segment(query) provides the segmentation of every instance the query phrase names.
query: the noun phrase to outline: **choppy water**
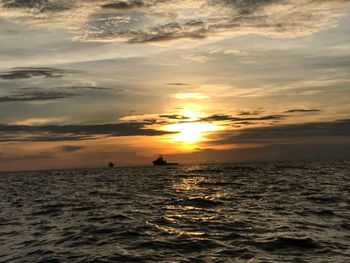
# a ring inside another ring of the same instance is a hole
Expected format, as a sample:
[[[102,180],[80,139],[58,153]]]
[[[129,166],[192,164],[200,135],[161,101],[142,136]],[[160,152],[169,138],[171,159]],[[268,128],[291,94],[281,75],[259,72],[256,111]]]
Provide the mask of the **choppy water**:
[[[350,162],[278,163],[205,165],[191,166],[127,168],[0,173],[0,262],[215,262],[350,262]]]

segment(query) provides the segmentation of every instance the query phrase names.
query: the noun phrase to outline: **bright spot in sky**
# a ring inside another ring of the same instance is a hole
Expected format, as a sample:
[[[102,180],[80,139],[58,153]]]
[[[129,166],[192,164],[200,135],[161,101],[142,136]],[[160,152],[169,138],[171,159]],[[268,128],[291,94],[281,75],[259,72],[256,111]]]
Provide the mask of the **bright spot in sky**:
[[[187,118],[188,118],[188,121],[197,121],[201,116],[202,118],[202,114],[198,112],[192,110],[184,109],[181,111],[181,115],[182,115]]]
[[[177,142],[192,143],[198,142],[202,140],[203,134],[212,131],[217,130],[216,125],[208,123],[196,122],[189,122],[185,123],[180,123],[168,125],[167,127],[167,131],[178,132],[172,139]]]
[[[167,138],[167,141],[173,143],[180,143],[180,148],[182,149],[191,150],[197,147],[199,142],[205,141],[205,135],[211,132],[220,130],[222,128],[218,125],[213,123],[201,121],[207,115],[200,110],[198,106],[194,105],[188,105],[178,113],[185,118],[183,120],[168,124],[164,126],[164,130],[172,132],[176,132],[172,136]]]

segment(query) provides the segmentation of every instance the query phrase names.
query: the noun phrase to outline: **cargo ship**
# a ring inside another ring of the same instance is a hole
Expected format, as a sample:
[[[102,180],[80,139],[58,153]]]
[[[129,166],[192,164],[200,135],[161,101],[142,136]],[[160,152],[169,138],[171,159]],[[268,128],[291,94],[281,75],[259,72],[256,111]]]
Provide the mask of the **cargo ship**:
[[[179,163],[169,163],[165,160],[164,159],[162,156],[160,156],[155,160],[153,161],[153,165],[156,166],[160,166],[175,165],[179,165]]]

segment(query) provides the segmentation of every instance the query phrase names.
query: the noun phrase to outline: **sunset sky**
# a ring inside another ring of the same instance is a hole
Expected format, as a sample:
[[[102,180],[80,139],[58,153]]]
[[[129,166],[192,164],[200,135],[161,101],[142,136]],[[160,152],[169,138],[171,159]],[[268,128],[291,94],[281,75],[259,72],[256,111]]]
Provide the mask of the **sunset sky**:
[[[68,168],[105,166],[111,160],[117,165],[148,165],[161,153],[168,160],[182,163],[287,160],[344,159],[350,155],[350,1],[345,0],[32,0],[0,0],[0,170]]]

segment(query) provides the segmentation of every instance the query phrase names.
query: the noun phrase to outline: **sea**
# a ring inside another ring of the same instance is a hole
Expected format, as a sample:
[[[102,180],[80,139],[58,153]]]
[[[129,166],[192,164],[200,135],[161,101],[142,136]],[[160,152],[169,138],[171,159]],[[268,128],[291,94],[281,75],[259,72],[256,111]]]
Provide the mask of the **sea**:
[[[163,167],[117,167],[113,168],[15,172],[0,172],[0,262],[102,262],[254,262],[350,262],[350,161],[324,161],[320,162],[281,162],[186,165]]]

